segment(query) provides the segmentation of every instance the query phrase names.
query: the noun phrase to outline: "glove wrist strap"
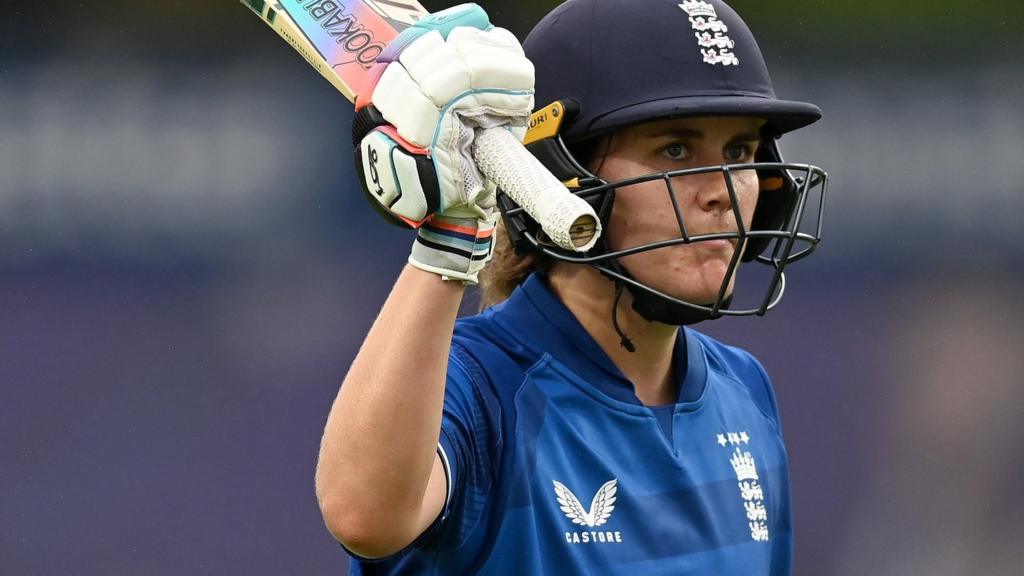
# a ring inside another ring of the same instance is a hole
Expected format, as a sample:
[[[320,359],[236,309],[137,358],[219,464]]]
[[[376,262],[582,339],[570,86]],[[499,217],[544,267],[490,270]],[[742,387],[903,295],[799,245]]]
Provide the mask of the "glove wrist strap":
[[[493,246],[492,240],[495,223],[493,219],[460,218],[439,214],[419,228],[409,261],[413,266],[441,275],[447,279],[457,279],[469,284],[477,284],[479,272],[492,256]]]

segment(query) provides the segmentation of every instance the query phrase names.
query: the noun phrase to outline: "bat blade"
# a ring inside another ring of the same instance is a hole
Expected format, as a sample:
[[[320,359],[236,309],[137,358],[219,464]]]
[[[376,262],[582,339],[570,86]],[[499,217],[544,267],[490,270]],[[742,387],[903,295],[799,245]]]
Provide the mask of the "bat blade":
[[[363,85],[366,75],[386,46],[399,32],[429,13],[415,1],[401,0],[374,1],[368,0],[277,0],[275,4],[280,12],[286,13],[317,51],[320,57],[348,89],[345,96],[352,100]]]
[[[389,42],[400,32],[428,13],[418,2],[405,0],[240,0],[257,14],[348,99],[354,102],[370,68]]]
[[[240,0],[257,14],[348,99],[354,102],[376,59],[394,37],[428,13],[416,0]],[[592,207],[581,198],[572,194],[553,176],[506,129],[494,128],[482,131],[474,144],[473,155],[482,172],[538,222],[549,239],[562,248],[577,252],[585,252],[595,245],[601,231],[601,225]]]

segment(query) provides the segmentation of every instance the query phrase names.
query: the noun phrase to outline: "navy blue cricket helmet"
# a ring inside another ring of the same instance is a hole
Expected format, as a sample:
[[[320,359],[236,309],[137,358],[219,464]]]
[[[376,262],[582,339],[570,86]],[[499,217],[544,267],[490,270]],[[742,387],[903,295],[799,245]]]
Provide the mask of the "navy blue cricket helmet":
[[[564,125],[563,138],[570,142],[641,122],[672,117],[728,115],[756,116],[768,120],[768,130],[777,135],[808,125],[821,118],[821,111],[813,104],[777,99],[765,61],[750,30],[733,9],[720,0],[568,0],[542,19],[524,41],[524,49],[536,68],[536,100],[539,105],[572,98],[580,104],[579,114]]]
[[[524,50],[536,67],[536,101],[538,105],[526,143],[532,153],[575,192],[593,204],[607,231],[617,189],[658,179],[666,182],[666,193],[673,194],[671,181],[694,173],[722,172],[740,228],[733,236],[744,249],[736,251],[715,302],[685,302],[636,281],[619,260],[626,251],[613,251],[602,241],[585,255],[570,252],[548,243],[536,224],[505,195],[499,200],[510,237],[518,252],[533,252],[559,260],[592,265],[634,296],[633,307],[646,319],[672,324],[687,324],[724,315],[762,315],[778,303],[785,288],[783,266],[809,254],[818,243],[827,175],[818,167],[783,162],[775,140],[783,134],[820,120],[821,110],[813,104],[777,99],[762,53],[748,27],[731,7],[719,0],[567,0],[542,19],[524,41]],[[583,168],[588,159],[575,155],[594,139],[632,125],[665,119],[712,116],[745,116],[763,119],[762,142],[755,164],[729,165],[656,173],[625,181],[609,182]],[[741,261],[765,263],[774,269],[764,298],[746,309],[732,309],[729,286]],[[762,187],[750,230],[743,229],[731,175],[741,169],[756,170]],[[724,235],[689,236],[680,209],[675,207],[681,235],[673,241],[628,249],[629,254],[706,240],[721,239]],[[809,197],[818,194],[816,215],[805,213]],[[811,218],[812,232],[804,232],[806,217]]]

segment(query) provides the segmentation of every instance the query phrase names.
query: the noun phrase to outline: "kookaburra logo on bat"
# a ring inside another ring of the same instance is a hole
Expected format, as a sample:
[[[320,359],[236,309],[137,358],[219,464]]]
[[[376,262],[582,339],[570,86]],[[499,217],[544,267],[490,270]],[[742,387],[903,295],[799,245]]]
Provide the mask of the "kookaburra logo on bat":
[[[357,17],[353,14],[345,12],[344,7],[334,0],[291,0],[300,5],[323,29],[331,37],[365,69],[369,69],[374,64],[376,59],[384,50],[385,44],[375,40],[373,32],[358,21]]]

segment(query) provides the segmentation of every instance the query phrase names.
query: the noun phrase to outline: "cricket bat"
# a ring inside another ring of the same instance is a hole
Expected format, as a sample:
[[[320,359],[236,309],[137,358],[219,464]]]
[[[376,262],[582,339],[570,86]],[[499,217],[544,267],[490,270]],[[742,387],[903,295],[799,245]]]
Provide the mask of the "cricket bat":
[[[429,13],[415,0],[240,0],[270,26],[351,102],[355,102],[372,66],[387,44],[400,32]],[[592,207],[585,201],[572,193],[532,156],[510,132],[501,127],[478,131],[474,142],[472,154],[481,172],[537,221],[550,241],[567,250],[585,252],[595,245],[601,231],[600,223]]]

